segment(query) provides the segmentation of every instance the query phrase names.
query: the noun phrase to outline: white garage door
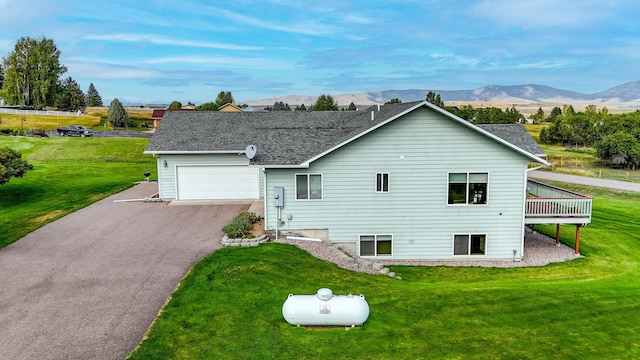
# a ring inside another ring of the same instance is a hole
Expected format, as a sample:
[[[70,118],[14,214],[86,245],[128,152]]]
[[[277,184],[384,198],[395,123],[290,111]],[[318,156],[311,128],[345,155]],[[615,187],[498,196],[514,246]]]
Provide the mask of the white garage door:
[[[194,200],[259,199],[259,177],[258,168],[243,166],[177,166],[177,197],[181,200]]]

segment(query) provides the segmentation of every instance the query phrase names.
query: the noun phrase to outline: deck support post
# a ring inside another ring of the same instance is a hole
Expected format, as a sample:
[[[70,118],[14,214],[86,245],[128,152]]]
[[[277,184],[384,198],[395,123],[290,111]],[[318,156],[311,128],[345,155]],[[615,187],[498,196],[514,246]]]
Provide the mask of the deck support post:
[[[556,235],[555,239],[556,243],[556,246],[560,246],[560,224],[556,224]]]
[[[579,249],[580,231],[580,225],[576,225],[575,250],[575,255],[579,255]]]

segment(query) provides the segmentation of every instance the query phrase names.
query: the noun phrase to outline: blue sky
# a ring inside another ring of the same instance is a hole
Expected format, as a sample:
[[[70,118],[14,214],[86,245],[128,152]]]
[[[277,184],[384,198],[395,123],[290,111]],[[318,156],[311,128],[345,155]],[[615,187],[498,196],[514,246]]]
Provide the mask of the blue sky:
[[[432,89],[449,90],[474,89],[488,85],[540,84],[585,93],[598,92],[629,81],[640,80],[640,7],[636,0],[532,0],[434,1],[430,0],[368,1],[330,0],[309,2],[285,0],[214,2],[191,0],[174,1],[74,0],[0,0],[0,55],[7,56],[19,38],[44,36],[54,40],[61,52],[61,62],[69,68],[66,74],[78,82],[85,91],[92,81],[104,99],[118,98],[125,103],[141,103],[178,101],[200,103],[214,100],[219,91],[231,91],[237,102],[295,94],[302,95],[338,94],[396,89]]]

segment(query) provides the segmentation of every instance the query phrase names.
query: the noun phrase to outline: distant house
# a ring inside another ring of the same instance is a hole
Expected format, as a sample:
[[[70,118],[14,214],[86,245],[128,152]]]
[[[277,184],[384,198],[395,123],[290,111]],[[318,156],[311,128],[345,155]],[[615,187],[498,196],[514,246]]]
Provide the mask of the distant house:
[[[329,112],[167,112],[144,153],[157,157],[160,198],[190,200],[263,200],[265,210],[265,228],[276,233],[283,231],[313,235],[350,246],[362,257],[390,259],[519,259],[523,256],[525,224],[569,222],[581,226],[590,221],[590,198],[587,205],[564,202],[555,197],[534,203],[529,195],[551,190],[527,181],[529,163],[546,164],[542,150],[520,125],[496,125],[478,127],[427,102],[413,102],[373,107],[365,111]]]
[[[223,112],[241,112],[244,110],[243,109],[239,107],[234,103],[226,103],[218,108],[218,111]]]
[[[152,113],[151,119],[153,123],[153,127],[156,128],[158,127],[164,115],[167,110],[154,109]]]
[[[195,108],[185,107],[178,109],[161,109],[163,110],[157,109],[153,110],[152,114],[151,119],[153,122],[153,127],[157,129],[159,125],[166,112],[190,111],[194,111]]]

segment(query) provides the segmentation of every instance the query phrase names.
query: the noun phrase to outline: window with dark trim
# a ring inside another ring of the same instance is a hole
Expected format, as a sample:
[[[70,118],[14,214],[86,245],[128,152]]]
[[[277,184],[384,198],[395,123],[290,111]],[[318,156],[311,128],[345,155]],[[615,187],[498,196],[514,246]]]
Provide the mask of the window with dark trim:
[[[296,174],[296,200],[322,200],[322,174]]]
[[[385,193],[389,192],[389,173],[376,173],[376,192],[379,193]]]
[[[482,234],[455,234],[454,237],[454,250],[453,255],[456,256],[483,255],[486,255],[486,235]]]
[[[487,204],[488,177],[488,173],[448,173],[448,204],[463,204],[468,205]]]
[[[360,256],[392,256],[392,235],[360,235],[359,240]]]

